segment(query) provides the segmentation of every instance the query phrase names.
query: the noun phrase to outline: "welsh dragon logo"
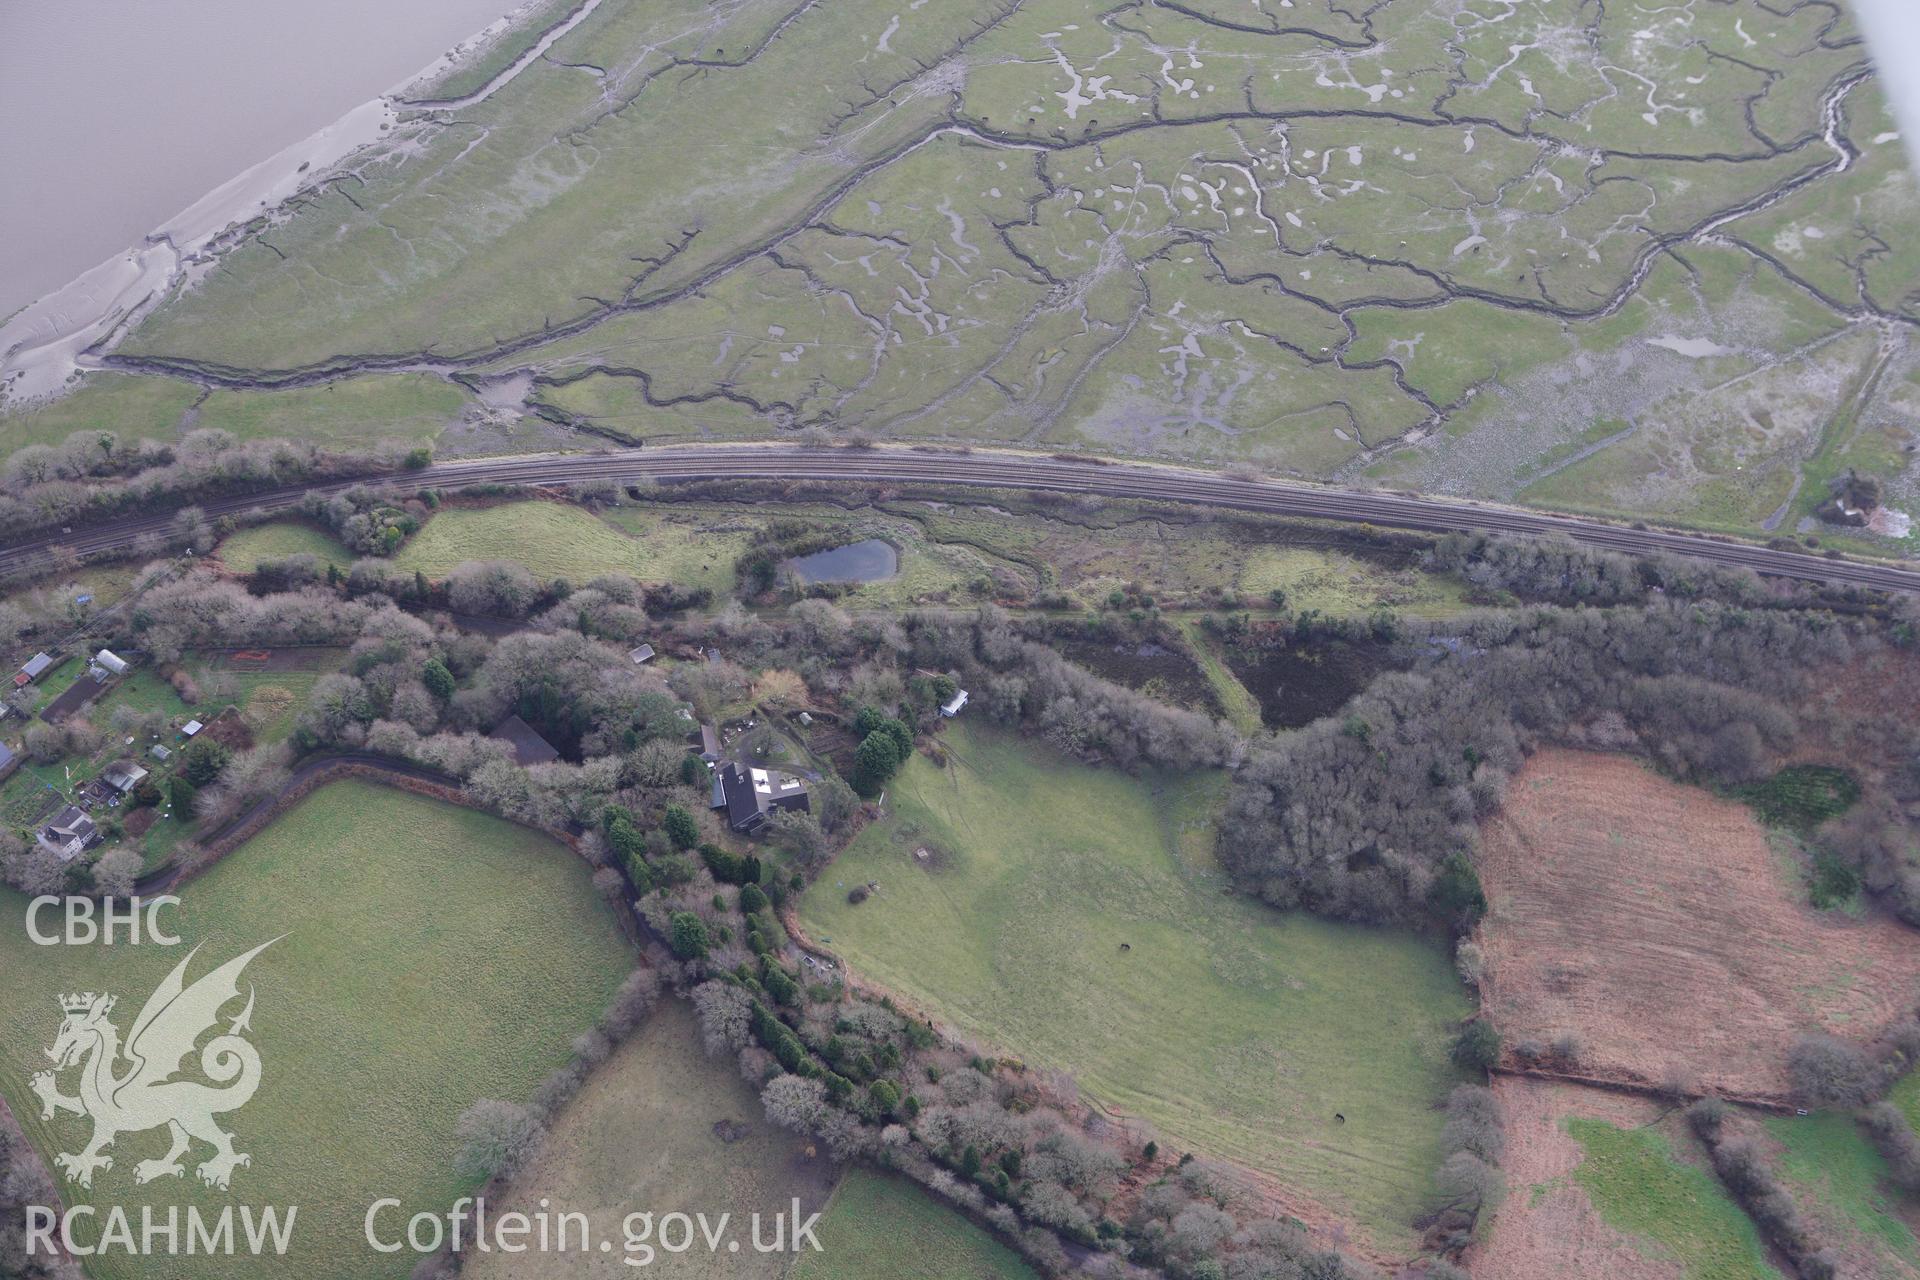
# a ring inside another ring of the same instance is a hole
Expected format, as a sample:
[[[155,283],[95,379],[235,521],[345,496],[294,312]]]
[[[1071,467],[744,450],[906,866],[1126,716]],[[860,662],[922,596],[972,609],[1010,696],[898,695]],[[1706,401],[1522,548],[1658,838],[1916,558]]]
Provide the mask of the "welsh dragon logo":
[[[95,1171],[112,1169],[113,1159],[103,1152],[121,1135],[166,1127],[172,1146],[163,1157],[138,1161],[134,1179],[141,1184],[185,1174],[181,1160],[196,1139],[214,1148],[212,1156],[196,1168],[200,1180],[211,1187],[227,1190],[235,1167],[251,1164],[249,1155],[234,1150],[233,1139],[213,1118],[237,1110],[252,1098],[262,1077],[259,1053],[243,1034],[249,1031],[255,996],[249,985],[245,1008],[199,1050],[199,1070],[213,1085],[177,1078],[205,1032],[215,1029],[222,1009],[240,996],[239,979],[245,968],[271,941],[232,960],[188,986],[183,979],[198,947],[179,963],[147,999],[123,1042],[111,1016],[117,997],[89,992],[60,997],[65,1017],[53,1046],[45,1052],[56,1066],[33,1077],[30,1085],[42,1102],[42,1120],[64,1111],[94,1119],[93,1137],[80,1152],[55,1156],[56,1164],[81,1188],[91,1187]],[[75,1066],[79,1069],[77,1097],[61,1093],[57,1077]]]

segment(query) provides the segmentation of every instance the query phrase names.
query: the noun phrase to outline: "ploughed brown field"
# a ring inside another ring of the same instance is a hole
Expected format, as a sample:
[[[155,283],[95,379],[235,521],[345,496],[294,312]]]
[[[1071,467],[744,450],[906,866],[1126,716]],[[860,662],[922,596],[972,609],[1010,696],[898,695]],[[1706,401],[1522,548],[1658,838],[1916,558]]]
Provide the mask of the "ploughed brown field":
[[[1482,1242],[1475,1246],[1469,1260],[1474,1280],[1683,1280],[1685,1270],[1679,1261],[1607,1224],[1574,1174],[1587,1155],[1563,1123],[1568,1116],[1588,1116],[1629,1130],[1654,1122],[1663,1108],[1651,1099],[1562,1083],[1504,1076],[1495,1078],[1493,1087],[1500,1106],[1507,1147],[1501,1163],[1509,1190]]]
[[[1566,1069],[1582,1076],[1657,1084],[1677,1070],[1705,1088],[1745,1097],[1776,1098],[1786,1093],[1785,1056],[1796,1036],[1815,1029],[1864,1040],[1920,1000],[1920,947],[1900,924],[1876,913],[1862,919],[1812,909],[1789,857],[1775,851],[1746,806],[1662,778],[1634,759],[1550,748],[1537,753],[1512,781],[1504,808],[1486,823],[1481,869],[1490,907],[1479,934],[1486,956],[1484,1006],[1510,1047],[1529,1038],[1547,1044],[1570,1032],[1579,1042],[1577,1061]]]

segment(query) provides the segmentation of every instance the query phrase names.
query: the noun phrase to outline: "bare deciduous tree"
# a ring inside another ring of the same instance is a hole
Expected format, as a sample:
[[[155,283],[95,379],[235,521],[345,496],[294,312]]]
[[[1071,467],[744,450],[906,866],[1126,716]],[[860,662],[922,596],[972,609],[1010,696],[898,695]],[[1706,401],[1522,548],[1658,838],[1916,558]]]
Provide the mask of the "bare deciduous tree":
[[[541,1126],[527,1107],[496,1099],[482,1099],[469,1106],[459,1117],[456,1132],[460,1144],[455,1162],[456,1170],[462,1177],[481,1179],[513,1173],[537,1146],[543,1135]]]

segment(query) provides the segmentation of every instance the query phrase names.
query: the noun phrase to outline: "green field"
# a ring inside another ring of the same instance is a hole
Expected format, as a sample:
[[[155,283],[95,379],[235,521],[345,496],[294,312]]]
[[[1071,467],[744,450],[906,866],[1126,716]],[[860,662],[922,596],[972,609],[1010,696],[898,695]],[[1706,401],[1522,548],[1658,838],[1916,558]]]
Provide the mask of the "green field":
[[[684,587],[730,585],[734,555],[721,543],[703,539],[689,526],[625,516],[637,536],[631,536],[578,506],[542,501],[521,501],[480,508],[451,508],[438,511],[394,556],[396,568],[441,577],[465,561],[516,560],[541,579],[565,578],[577,586],[603,573],[623,573],[644,581],[672,581]]]
[[[817,1231],[822,1251],[803,1255],[792,1270],[790,1280],[1033,1280],[1035,1273],[1012,1251],[959,1214],[902,1179],[859,1168],[847,1175]]]
[[[1456,1080],[1444,1057],[1452,1025],[1469,1007],[1439,946],[1405,935],[1282,915],[1224,891],[1228,882],[1212,863],[1208,814],[1219,807],[1220,778],[1131,777],[1078,765],[1006,734],[957,722],[944,738],[953,762],[944,768],[917,757],[889,789],[890,816],[870,826],[809,891],[801,906],[807,928],[867,978],[898,991],[990,1045],[1042,1067],[1068,1069],[1100,1104],[1153,1122],[1167,1147],[1225,1156],[1271,1173],[1347,1218],[1382,1248],[1408,1247],[1438,1159],[1438,1100]],[[881,889],[861,906],[848,904],[848,888],[873,881]]]
[[[1920,1129],[1920,1071],[1909,1071],[1896,1082],[1889,1091],[1888,1098],[1901,1108],[1911,1124]]]
[[[287,390],[216,390],[200,406],[195,426],[220,428],[243,440],[288,437],[333,449],[350,450],[391,442],[428,444],[473,401],[464,387],[431,375],[415,373],[373,374]]]
[[[261,563],[301,554],[312,554],[323,565],[334,564],[344,571],[357,559],[354,554],[330,534],[312,525],[295,521],[276,521],[238,530],[221,541],[216,553],[221,561],[235,573],[252,574]]]
[[[605,1232],[636,1212],[731,1215],[732,1229],[747,1241],[753,1213],[766,1217],[765,1239],[772,1237],[771,1217],[800,1199],[802,1217],[824,1210],[817,1232],[823,1251],[800,1256],[755,1253],[745,1242],[738,1252],[657,1254],[644,1273],[723,1280],[1031,1280],[1033,1274],[1010,1249],[908,1182],[859,1167],[843,1173],[822,1155],[807,1156],[805,1141],[766,1124],[755,1092],[741,1080],[730,1058],[709,1058],[700,1046],[700,1030],[687,1004],[670,1000],[601,1067],[559,1118],[539,1159],[515,1180],[499,1209],[531,1209],[540,1198],[585,1214]],[[615,1261],[558,1254],[515,1256],[473,1255],[462,1273],[477,1280],[542,1280],[630,1273]]]
[[[1655,1127],[1623,1130],[1597,1118],[1575,1117],[1566,1120],[1567,1129],[1586,1152],[1572,1176],[1585,1189],[1608,1227],[1653,1240],[1683,1268],[1684,1280],[1779,1280],[1769,1263],[1754,1225],[1728,1195],[1710,1171],[1678,1159],[1668,1135]]]
[[[57,400],[0,414],[0,453],[28,444],[58,444],[77,430],[108,430],[125,441],[144,439],[171,442],[193,429],[218,428],[240,440],[287,438],[327,448],[353,450],[390,442],[428,444],[472,402],[472,395],[456,383],[419,373],[372,374],[287,390],[223,389],[206,392],[192,383],[171,377],[100,373],[89,375],[76,390]]]
[[[12,408],[0,415],[0,446],[8,452],[28,444],[60,445],[71,433],[83,430],[110,430],[124,441],[142,439],[173,440],[189,409],[200,399],[202,389],[189,382],[171,377],[145,376],[106,372],[88,374],[77,387],[58,399],[39,405]]]
[[[708,1058],[701,1046],[699,1027],[688,1004],[670,999],[602,1066],[560,1116],[540,1157],[516,1179],[502,1208],[532,1209],[540,1198],[588,1215],[605,1232],[616,1230],[631,1213],[729,1215],[745,1240],[739,1253],[708,1254],[703,1247],[678,1256],[660,1253],[643,1274],[735,1280],[779,1280],[792,1259],[751,1250],[750,1217],[757,1212],[768,1220],[761,1239],[772,1240],[771,1216],[799,1197],[807,1214],[821,1209],[839,1175],[825,1156],[806,1157],[803,1141],[766,1123],[756,1093],[743,1082],[731,1058]],[[609,1276],[634,1273],[617,1262],[557,1254],[512,1257],[475,1255],[462,1272],[473,1280],[568,1280],[583,1273]]]
[[[1234,673],[1222,656],[1214,640],[1194,618],[1183,618],[1178,624],[1199,667],[1213,689],[1227,720],[1243,734],[1252,735],[1261,731],[1262,724],[1260,703]]]
[[[1826,1229],[1824,1239],[1849,1242],[1855,1250],[1863,1249],[1876,1256],[1878,1275],[1912,1274],[1920,1265],[1920,1244],[1902,1213],[1901,1194],[1888,1180],[1888,1166],[1851,1116],[1831,1112],[1809,1117],[1776,1117],[1766,1120],[1767,1132],[1784,1146],[1776,1166],[1801,1204],[1813,1211]]]
[[[408,1269],[366,1251],[360,1221],[374,1197],[396,1195],[411,1209],[443,1209],[470,1187],[452,1173],[455,1117],[476,1097],[525,1099],[544,1074],[566,1061],[571,1038],[597,1015],[631,963],[614,919],[589,888],[586,867],[549,840],[488,816],[354,780],[326,786],[185,890],[177,933],[202,948],[188,979],[277,936],[244,975],[257,992],[252,1038],[265,1064],[259,1093],[224,1122],[254,1162],[235,1173],[231,1195],[205,1190],[192,1178],[134,1186],[133,1165],[165,1149],[160,1133],[123,1134],[91,1194],[96,1204],[298,1205],[297,1231],[289,1261],[96,1259],[97,1277],[230,1277],[279,1275],[390,1280]],[[0,1001],[0,1089],[43,1153],[78,1150],[90,1128],[70,1114],[45,1123],[26,1085],[60,1025],[60,993],[103,989],[121,997],[113,1019],[124,1033],[148,994],[186,948],[35,947],[25,939],[20,898],[7,896],[0,938],[0,969],[12,979]],[[67,1184],[69,1202],[88,1195]]]
[[[1392,570],[1340,552],[1305,546],[1270,545],[1252,550],[1236,585],[1252,604],[1261,605],[1276,587],[1286,592],[1287,608],[1297,613],[1312,610],[1331,615],[1363,614],[1385,609],[1426,618],[1451,616],[1464,610],[1463,584],[1454,579],[1424,573],[1412,568]]]

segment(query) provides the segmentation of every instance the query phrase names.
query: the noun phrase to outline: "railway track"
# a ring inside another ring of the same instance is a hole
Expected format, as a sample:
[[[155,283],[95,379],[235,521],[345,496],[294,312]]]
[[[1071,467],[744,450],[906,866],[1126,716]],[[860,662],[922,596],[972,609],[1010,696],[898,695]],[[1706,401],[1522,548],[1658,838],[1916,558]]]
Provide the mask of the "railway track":
[[[1903,592],[1920,592],[1920,568],[1819,556],[1715,537],[1462,502],[1262,480],[1170,467],[1074,460],[985,450],[954,454],[921,452],[905,448],[817,449],[783,445],[709,445],[585,454],[514,456],[435,464],[421,470],[264,491],[199,503],[210,517],[256,510],[281,511],[295,507],[307,493],[331,495],[365,483],[448,489],[484,484],[547,485],[725,480],[808,481],[868,485],[921,484],[1144,499],[1425,532],[1486,531],[1537,537],[1557,535],[1626,554],[1669,553],[1785,578]],[[167,533],[170,515],[136,517],[0,547],[0,573],[31,569],[62,547],[88,557],[131,550],[143,535]]]

